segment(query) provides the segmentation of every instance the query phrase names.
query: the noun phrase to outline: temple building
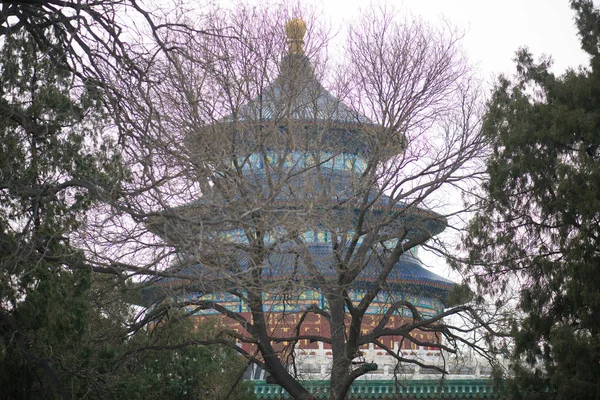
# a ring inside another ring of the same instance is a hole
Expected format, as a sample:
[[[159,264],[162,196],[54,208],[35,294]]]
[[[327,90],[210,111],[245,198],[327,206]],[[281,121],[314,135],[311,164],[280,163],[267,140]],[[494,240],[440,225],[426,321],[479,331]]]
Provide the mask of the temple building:
[[[364,115],[343,103],[322,86],[303,48],[306,28],[302,20],[294,19],[286,25],[288,52],[281,61],[278,76],[257,96],[217,123],[185,139],[191,155],[202,146],[210,146],[223,161],[211,173],[210,184],[201,184],[202,194],[197,201],[167,210],[149,223],[150,229],[176,247],[182,255],[172,268],[173,276],[154,279],[143,290],[143,303],[149,306],[166,300],[191,303],[187,307],[198,320],[213,318],[236,334],[239,346],[248,354],[255,354],[256,342],[244,328],[243,321],[255,322],[249,291],[257,285],[264,317],[270,338],[301,338],[294,341],[272,341],[279,358],[293,360],[294,373],[305,381],[323,382],[330,372],[332,347],[325,339],[332,335],[327,315],[329,287],[351,275],[353,262],[363,263],[344,291],[353,305],[358,305],[376,283],[381,286],[362,319],[360,333],[366,336],[383,322],[385,329],[394,330],[418,318],[432,318],[444,310],[454,283],[426,269],[419,260],[417,246],[403,253],[393,264],[382,286],[378,280],[384,268],[381,260],[401,243],[407,243],[422,234],[432,237],[443,231],[448,223],[444,218],[426,208],[395,202],[378,185],[377,180],[364,179],[376,158],[382,163],[397,156],[404,147],[402,136],[396,137],[384,147],[374,141],[372,132],[380,128]],[[361,345],[355,362],[373,364],[372,371],[360,378],[356,385],[379,387],[380,399],[394,392],[393,376],[401,376],[425,386],[427,391],[439,390],[439,372],[410,363],[400,363],[388,352],[432,366],[442,365],[441,335],[433,329],[416,329],[409,335],[382,335],[377,346],[372,343]],[[482,366],[451,368],[450,377],[471,379],[462,381],[462,391],[475,390],[484,397],[491,396],[490,388],[476,379],[488,373]],[[261,380],[256,393],[263,398],[277,398],[283,394],[264,382],[269,373],[255,365],[247,373],[247,379]],[[353,389],[349,398],[360,398],[361,389]],[[405,304],[386,315],[392,304]],[[376,241],[368,233],[376,230]],[[361,253],[363,244],[370,252]],[[340,272],[340,265],[349,270]]]

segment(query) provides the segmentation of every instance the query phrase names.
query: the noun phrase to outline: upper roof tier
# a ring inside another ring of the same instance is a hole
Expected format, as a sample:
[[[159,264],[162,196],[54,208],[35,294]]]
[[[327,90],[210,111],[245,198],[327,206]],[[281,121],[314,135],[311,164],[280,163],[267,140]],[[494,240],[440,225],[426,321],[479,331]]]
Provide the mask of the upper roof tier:
[[[293,19],[286,24],[287,41],[289,48],[288,53],[282,57],[278,76],[261,93],[219,122],[203,128],[186,138],[186,143],[192,152],[197,148],[214,147],[214,154],[223,154],[232,148],[231,143],[235,143],[236,155],[244,157],[255,152],[259,141],[269,149],[275,151],[284,143],[287,151],[290,141],[282,137],[289,134],[294,137],[294,146],[301,151],[313,151],[317,150],[358,155],[366,159],[374,151],[378,152],[377,159],[383,162],[403,152],[405,148],[405,139],[401,133],[391,134],[384,127],[374,123],[365,115],[349,106],[333,95],[321,84],[309,59],[304,53],[303,44],[306,27],[302,19]],[[224,134],[215,134],[215,129]],[[229,141],[223,140],[225,135]]]
[[[289,49],[288,54],[284,56],[281,62],[279,75],[270,86],[253,101],[244,107],[240,116],[247,119],[277,120],[281,118],[290,118],[307,122],[323,121],[352,124],[356,123],[371,124],[368,118],[348,107],[326,90],[315,76],[313,68],[308,58],[304,53],[304,36],[306,32],[306,24],[301,18],[295,18],[288,21],[285,27]]]
[[[349,124],[363,124],[372,125],[371,121],[365,116],[347,106],[323,87],[315,75],[314,70],[307,56],[303,54],[287,54],[282,59],[280,66],[280,72],[276,79],[256,98],[241,108],[238,118],[247,121],[282,121],[289,118],[308,123]]]

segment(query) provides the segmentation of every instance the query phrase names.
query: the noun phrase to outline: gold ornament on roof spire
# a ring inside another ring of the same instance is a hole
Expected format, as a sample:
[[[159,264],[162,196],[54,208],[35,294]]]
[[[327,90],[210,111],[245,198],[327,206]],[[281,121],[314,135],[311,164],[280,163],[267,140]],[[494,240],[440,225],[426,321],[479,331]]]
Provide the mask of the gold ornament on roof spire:
[[[303,39],[306,32],[306,25],[304,21],[300,18],[295,18],[288,21],[285,26],[286,33],[287,37],[287,41],[289,48],[289,55],[299,55],[304,54],[304,48],[303,50],[304,40]]]

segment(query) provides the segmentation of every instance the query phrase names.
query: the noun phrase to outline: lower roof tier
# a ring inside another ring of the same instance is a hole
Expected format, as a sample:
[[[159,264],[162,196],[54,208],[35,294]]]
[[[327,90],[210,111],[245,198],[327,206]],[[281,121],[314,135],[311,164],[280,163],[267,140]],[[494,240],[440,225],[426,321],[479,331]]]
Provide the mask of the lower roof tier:
[[[244,274],[249,273],[254,268],[260,268],[263,296],[275,298],[285,292],[286,298],[300,298],[307,293],[322,293],[315,273],[310,273],[303,258],[289,253],[272,253],[267,256],[260,267],[252,267],[248,257],[240,256],[236,258],[236,265],[223,264],[214,268],[208,268],[198,264],[183,266],[175,266],[166,271],[166,276],[154,278],[143,284],[140,301],[141,305],[150,305],[167,297],[176,298],[193,294],[197,297],[211,294],[245,292],[241,282]],[[450,293],[455,284],[423,267],[420,261],[410,253],[405,253],[395,264],[380,291],[380,297],[375,301],[385,303],[392,299],[396,301],[407,295],[413,295],[446,304]],[[317,269],[320,278],[333,285],[338,281],[340,272],[334,264],[335,257],[330,244],[315,243],[307,245],[311,264]],[[370,289],[382,271],[382,264],[376,255],[366,258],[366,265],[348,287],[352,291],[360,293]]]

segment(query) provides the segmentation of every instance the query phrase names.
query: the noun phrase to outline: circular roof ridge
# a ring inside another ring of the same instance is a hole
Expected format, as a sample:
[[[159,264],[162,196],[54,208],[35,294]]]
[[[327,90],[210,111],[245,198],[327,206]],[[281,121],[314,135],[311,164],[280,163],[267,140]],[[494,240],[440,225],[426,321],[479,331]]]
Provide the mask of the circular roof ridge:
[[[323,86],[314,74],[314,69],[308,57],[303,53],[291,53],[284,55],[281,61],[279,74],[267,88],[258,96],[242,107],[239,114],[242,120],[250,121],[256,119],[263,121],[276,120],[280,118],[291,118],[295,120],[308,122],[323,121],[345,124],[366,124],[373,125],[372,120],[348,106]]]

